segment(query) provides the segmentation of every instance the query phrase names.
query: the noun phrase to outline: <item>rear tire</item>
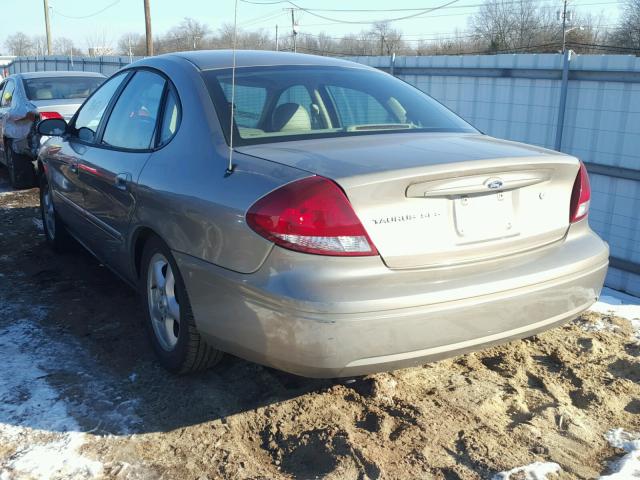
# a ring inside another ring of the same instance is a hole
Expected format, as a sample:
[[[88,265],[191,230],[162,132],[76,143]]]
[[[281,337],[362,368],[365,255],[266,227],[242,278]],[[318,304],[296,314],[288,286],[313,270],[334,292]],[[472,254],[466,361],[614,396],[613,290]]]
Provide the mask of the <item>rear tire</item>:
[[[5,158],[8,171],[10,184],[15,189],[24,189],[36,186],[36,176],[31,162],[28,157],[21,155],[15,153],[12,148],[12,142],[6,139],[5,144]]]
[[[52,193],[45,175],[42,174],[40,184],[40,208],[41,216],[45,238],[47,242],[55,252],[62,253],[70,250],[73,243],[73,239],[68,233],[64,224],[55,210],[52,197]]]
[[[145,245],[142,257],[139,286],[143,301],[147,331],[154,350],[161,364],[172,373],[183,374],[204,370],[213,366],[221,360],[223,353],[213,348],[206,343],[197,330],[191,307],[184,284],[176,263],[169,248],[157,237],[151,237]]]

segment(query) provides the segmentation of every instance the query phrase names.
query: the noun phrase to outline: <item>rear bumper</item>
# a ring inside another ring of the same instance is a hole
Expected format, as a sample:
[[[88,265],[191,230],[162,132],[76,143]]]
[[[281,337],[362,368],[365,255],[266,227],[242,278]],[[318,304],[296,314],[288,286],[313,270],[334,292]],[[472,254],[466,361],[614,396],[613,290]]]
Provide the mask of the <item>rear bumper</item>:
[[[394,272],[374,266],[373,259],[356,259],[341,275],[332,270],[335,260],[276,250],[259,271],[249,275],[235,274],[185,255],[176,254],[190,297],[199,330],[213,346],[251,360],[304,376],[321,377],[353,376],[417,365],[534,334],[577,317],[597,299],[603,284],[608,263],[608,247],[584,224],[574,226],[562,244],[511,260],[500,269],[497,262],[480,266],[417,272]],[[286,270],[292,255],[300,257],[292,270]],[[307,262],[316,263],[315,271],[307,270]]]

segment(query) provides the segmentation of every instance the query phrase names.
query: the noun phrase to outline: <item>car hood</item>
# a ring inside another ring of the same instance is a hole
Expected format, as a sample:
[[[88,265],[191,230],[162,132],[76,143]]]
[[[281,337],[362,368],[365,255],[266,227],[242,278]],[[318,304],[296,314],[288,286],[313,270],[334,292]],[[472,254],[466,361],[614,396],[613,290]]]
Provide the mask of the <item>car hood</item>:
[[[522,157],[534,157],[559,154],[556,152],[538,147],[493,138],[482,134],[452,133],[398,133],[396,134],[364,135],[345,137],[314,139],[245,146],[236,148],[239,152],[290,166],[316,174],[335,179],[379,173],[391,170],[399,170],[476,160]]]

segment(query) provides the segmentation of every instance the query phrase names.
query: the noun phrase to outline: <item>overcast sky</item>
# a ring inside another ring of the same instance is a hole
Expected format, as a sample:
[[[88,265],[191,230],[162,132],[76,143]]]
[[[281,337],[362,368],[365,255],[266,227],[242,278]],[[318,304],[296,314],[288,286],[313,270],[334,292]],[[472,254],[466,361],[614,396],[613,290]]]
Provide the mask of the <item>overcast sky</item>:
[[[52,12],[51,19],[52,37],[63,36],[71,38],[79,48],[86,48],[89,39],[94,44],[98,38],[105,38],[107,46],[116,47],[121,34],[132,32],[144,33],[143,0],[49,0]],[[224,23],[233,23],[234,0],[150,0],[151,4],[154,34],[161,34],[188,16],[208,24],[214,30]],[[465,30],[468,20],[483,0],[458,0],[447,7],[415,18],[397,21],[392,24],[404,33],[406,40],[413,41],[451,35],[457,29]],[[316,34],[322,31],[334,36],[369,28],[371,24],[341,23],[333,20],[356,22],[401,17],[420,12],[406,10],[395,12],[346,12],[336,11],[296,12],[300,32]],[[16,31],[22,31],[30,35],[44,35],[44,19],[43,0],[0,0],[2,5],[3,28],[0,32],[0,51],[5,51],[4,42],[7,35]],[[290,32],[290,13],[284,10],[289,5],[285,2],[276,3],[272,0],[251,0],[256,2],[265,1],[265,6],[239,2],[238,15],[238,25],[246,30],[263,28],[275,33],[275,24],[279,25],[281,34]],[[412,9],[431,8],[448,3],[452,0],[293,0],[297,5],[311,9]],[[579,14],[603,15],[607,26],[616,25],[622,0],[571,0],[571,8]],[[561,7],[561,1],[539,0],[541,4]],[[318,18],[313,13],[332,19]],[[6,21],[9,14],[12,20]]]

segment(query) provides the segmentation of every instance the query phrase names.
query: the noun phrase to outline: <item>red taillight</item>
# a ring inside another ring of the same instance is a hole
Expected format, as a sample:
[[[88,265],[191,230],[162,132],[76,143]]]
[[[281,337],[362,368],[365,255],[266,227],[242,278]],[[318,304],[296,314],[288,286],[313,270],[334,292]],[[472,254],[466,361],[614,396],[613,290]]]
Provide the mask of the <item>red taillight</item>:
[[[570,213],[570,222],[573,223],[585,218],[588,214],[591,194],[589,178],[588,173],[584,164],[580,161],[580,166],[578,174],[575,180],[571,196]]]
[[[340,256],[370,256],[378,253],[344,193],[334,182],[322,177],[315,176],[292,182],[272,192],[256,202],[249,210],[246,216],[248,225],[257,233],[280,246],[293,250],[314,254]]]
[[[40,118],[40,120],[53,119],[63,119],[63,116],[57,112],[39,112]]]

